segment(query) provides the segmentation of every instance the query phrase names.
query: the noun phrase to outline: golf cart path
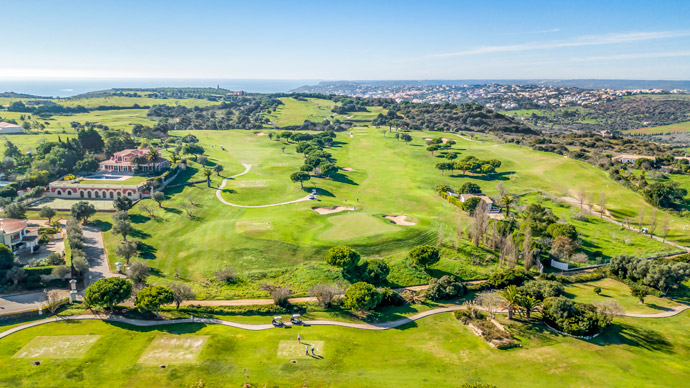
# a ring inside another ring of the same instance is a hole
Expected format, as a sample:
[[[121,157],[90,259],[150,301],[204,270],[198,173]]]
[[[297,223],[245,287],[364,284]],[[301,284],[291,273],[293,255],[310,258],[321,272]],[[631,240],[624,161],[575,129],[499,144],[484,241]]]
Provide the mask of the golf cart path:
[[[263,205],[240,205],[231,203],[225,200],[222,196],[222,191],[226,184],[228,180],[244,175],[250,171],[252,165],[242,163],[246,170],[241,173],[234,175],[224,179],[221,184],[216,191],[216,196],[219,201],[227,205],[235,207],[246,208],[260,208],[276,206],[306,201],[310,200],[310,196],[308,195],[305,197],[296,200],[279,203]]]
[[[0,339],[22,330],[54,322],[88,320],[93,320],[111,322],[118,322],[141,327],[149,327],[167,325],[192,323],[217,324],[245,330],[256,331],[269,330],[275,327],[271,324],[246,324],[211,318],[194,318],[167,320],[145,320],[125,318],[120,316],[108,315],[75,315],[77,316],[53,317],[20,325],[0,333]],[[429,310],[393,321],[376,324],[343,322],[330,320],[304,320],[304,326],[337,326],[364,330],[381,331],[396,328],[433,315],[466,309],[466,305],[458,305]],[[690,308],[687,304],[668,311],[654,314],[644,314],[626,313],[621,316],[639,318],[664,318],[674,316]],[[284,326],[293,326],[288,321]]]

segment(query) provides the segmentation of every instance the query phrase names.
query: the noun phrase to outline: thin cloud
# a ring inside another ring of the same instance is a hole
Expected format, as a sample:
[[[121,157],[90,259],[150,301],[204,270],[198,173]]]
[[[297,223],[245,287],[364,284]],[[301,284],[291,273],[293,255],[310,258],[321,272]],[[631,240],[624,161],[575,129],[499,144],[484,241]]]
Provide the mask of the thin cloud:
[[[520,32],[511,32],[499,34],[499,35],[503,36],[510,35],[524,35],[541,34],[552,33],[562,31],[558,28],[553,28],[551,29],[539,30]]]
[[[570,61],[577,62],[605,61],[627,60],[630,59],[662,58],[675,57],[686,57],[690,56],[690,51],[675,51],[671,52],[645,53],[620,54],[616,55],[604,56],[597,56],[577,58],[574,58]]]
[[[637,32],[582,36],[569,41],[543,42],[532,42],[521,44],[497,46],[484,46],[472,49],[461,51],[431,55],[425,58],[444,58],[464,56],[468,56],[507,52],[522,52],[538,50],[543,50],[573,47],[608,45],[659,39],[665,39],[690,36],[690,31],[662,31],[658,32]]]

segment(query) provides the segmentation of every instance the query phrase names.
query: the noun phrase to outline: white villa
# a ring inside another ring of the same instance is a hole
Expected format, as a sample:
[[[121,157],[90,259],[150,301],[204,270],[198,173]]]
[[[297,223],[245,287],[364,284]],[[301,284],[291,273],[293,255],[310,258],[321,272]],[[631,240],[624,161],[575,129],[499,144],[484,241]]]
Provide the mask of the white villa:
[[[25,133],[25,132],[21,126],[16,124],[5,122],[0,121],[0,134],[10,134]]]
[[[634,164],[636,160],[641,159],[647,159],[652,161],[656,161],[656,157],[643,155],[625,154],[621,154],[612,158],[613,161],[616,162]]]
[[[166,169],[170,167],[170,163],[167,159],[159,157],[154,161],[147,161],[147,163],[138,165],[135,162],[135,158],[140,157],[146,157],[149,152],[149,148],[143,148],[141,149],[128,149],[114,153],[114,154],[110,159],[100,162],[99,171],[113,173],[134,173],[137,166],[144,172],[158,172]]]
[[[38,237],[37,233],[27,230],[28,223],[27,220],[2,218],[4,219],[0,219],[0,241],[14,252],[21,248],[33,249],[38,243]]]

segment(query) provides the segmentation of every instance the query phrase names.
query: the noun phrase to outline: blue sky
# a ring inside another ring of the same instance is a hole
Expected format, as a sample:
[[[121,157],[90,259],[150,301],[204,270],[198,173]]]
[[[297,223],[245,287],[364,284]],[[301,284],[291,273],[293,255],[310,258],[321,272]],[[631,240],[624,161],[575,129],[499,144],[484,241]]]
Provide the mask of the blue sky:
[[[214,78],[367,80],[376,79],[472,79],[577,78],[690,79],[690,1],[489,1],[231,1],[0,1],[3,17],[0,44],[4,56],[0,64],[0,79],[121,78]]]

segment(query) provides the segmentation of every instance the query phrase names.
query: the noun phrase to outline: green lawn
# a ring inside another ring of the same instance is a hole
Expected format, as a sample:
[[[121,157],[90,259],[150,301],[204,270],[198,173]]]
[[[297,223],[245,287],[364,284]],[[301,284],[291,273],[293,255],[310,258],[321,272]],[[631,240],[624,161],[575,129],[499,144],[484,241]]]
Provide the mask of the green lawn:
[[[296,153],[294,146],[246,131],[213,131],[173,132],[178,137],[194,132],[206,150],[210,164],[221,163],[224,167],[223,176],[235,175],[245,170],[241,163],[253,165],[248,173],[228,182],[222,195],[229,202],[244,205],[272,204],[302,198],[315,187],[320,193],[320,202],[309,201],[268,208],[237,208],[222,204],[215,198],[215,190],[222,178],[212,176],[210,189],[204,183],[167,190],[169,199],[153,218],[133,208],[135,232],[132,237],[143,242],[141,256],[155,270],[152,283],[173,281],[175,273],[195,287],[202,298],[265,296],[258,284],[265,282],[289,286],[300,296],[317,282],[343,280],[340,272],[323,264],[323,255],[332,245],[345,244],[355,247],[365,258],[382,258],[390,263],[392,286],[423,284],[431,277],[453,272],[468,280],[484,277],[495,267],[495,261],[483,262],[489,252],[478,250],[444,250],[441,261],[428,273],[411,267],[405,256],[414,245],[438,243],[440,234],[445,247],[457,245],[457,230],[467,230],[469,222],[463,212],[434,195],[433,188],[440,183],[449,183],[455,188],[469,181],[477,183],[490,195],[495,195],[497,182],[501,181],[510,192],[517,193],[538,189],[560,195],[568,188],[574,193],[580,184],[597,193],[605,190],[609,197],[609,210],[618,216],[629,216],[641,207],[650,208],[639,195],[610,180],[605,173],[585,163],[513,145],[490,142],[472,142],[456,137],[455,151],[481,158],[497,158],[504,163],[495,176],[443,176],[433,167],[443,157],[425,151],[423,139],[440,135],[432,132],[411,132],[414,139],[409,146],[375,128],[355,128],[353,139],[346,133],[339,134],[331,150],[340,167],[349,167],[355,171],[341,171],[331,179],[314,178],[301,189],[300,185],[289,181],[289,175],[303,163],[303,156]],[[594,219],[577,227],[589,237],[590,249],[608,257],[624,253],[648,256],[668,248],[662,245]],[[230,286],[221,286],[206,281],[217,271],[229,265],[245,280]],[[357,206],[357,211],[320,215],[311,209],[315,206]],[[681,219],[673,219],[669,238],[689,244],[690,236],[683,233]],[[200,166],[193,161],[177,182],[203,180]],[[402,212],[418,223],[408,226],[394,225],[383,219],[383,215],[398,215]],[[104,235],[111,263],[121,260],[114,254],[119,238],[108,231]],[[190,219],[179,206],[190,197],[195,198],[198,205]],[[110,215],[98,215],[106,232],[111,228]],[[625,244],[624,236],[630,237],[632,243]]]
[[[111,180],[97,179],[91,180],[85,179],[78,182],[78,184],[84,185],[91,184],[98,184],[121,185],[136,185],[140,183],[144,182],[150,177],[142,176],[132,176],[128,178],[123,180]]]
[[[625,131],[626,133],[631,134],[662,134],[678,132],[690,132],[690,121],[660,126],[652,127],[648,127],[636,129]]]
[[[219,104],[220,102],[209,101],[205,99],[193,99],[195,98],[180,99],[174,98],[162,99],[147,97],[136,97],[111,96],[107,97],[66,98],[62,99],[52,99],[51,101],[61,105],[73,107],[80,106],[87,108],[96,108],[100,106],[106,106],[129,107],[137,104],[141,106],[168,105],[174,106],[179,105],[188,107],[201,106],[206,106]],[[32,98],[20,98],[0,97],[0,105],[9,106],[12,102],[19,101],[32,101],[37,100]]]
[[[316,122],[320,122],[334,114],[331,110],[336,104],[334,101],[328,100],[309,98],[305,101],[297,100],[293,98],[285,97],[279,99],[283,102],[283,105],[279,106],[275,112],[269,115],[270,120],[279,127],[297,125],[303,124],[305,120]]]
[[[594,264],[604,262],[613,257],[621,255],[629,255],[646,257],[675,252],[682,252],[678,249],[636,232],[620,227],[595,216],[586,216],[586,220],[580,220],[576,216],[582,212],[578,207],[563,203],[556,204],[547,198],[535,193],[519,197],[518,203],[524,205],[531,203],[538,203],[552,210],[553,214],[562,220],[576,227],[582,241],[581,250],[588,254],[590,258],[590,264]]]
[[[685,313],[669,319],[619,319],[601,336],[589,342],[555,335],[541,328],[515,322],[507,324],[523,347],[506,351],[493,349],[449,314],[436,315],[398,329],[380,332],[321,326],[252,332],[216,325],[193,324],[143,328],[132,327],[119,323],[85,322],[60,322],[25,330],[0,340],[0,386],[52,386],[89,387],[107,384],[111,387],[147,387],[156,386],[187,387],[202,380],[206,386],[240,386],[248,380],[257,386],[350,387],[354,386],[439,387],[456,387],[465,382],[481,382],[503,387],[684,387],[690,375],[690,339],[686,334],[690,328],[690,316]],[[45,349],[39,366],[30,365],[35,358],[20,358],[22,349],[35,339],[48,334],[62,343],[75,341],[80,338],[63,336],[88,335],[90,340],[97,339],[88,348],[80,347],[83,356],[73,349],[47,351],[50,343],[45,338],[31,344],[37,350]],[[317,345],[318,359],[304,356],[303,349],[295,345],[298,332],[306,344]],[[75,358],[63,358],[68,352]]]
[[[639,299],[631,296],[630,288],[625,284],[613,279],[607,278],[601,280],[592,282],[571,284],[565,287],[566,295],[578,302],[585,303],[590,303],[614,300],[624,308],[626,312],[635,313],[653,314],[662,312],[678,305],[678,304],[668,299],[649,295],[645,299],[645,304],[639,303]],[[595,286],[601,288],[602,292],[598,296],[594,291]]]

